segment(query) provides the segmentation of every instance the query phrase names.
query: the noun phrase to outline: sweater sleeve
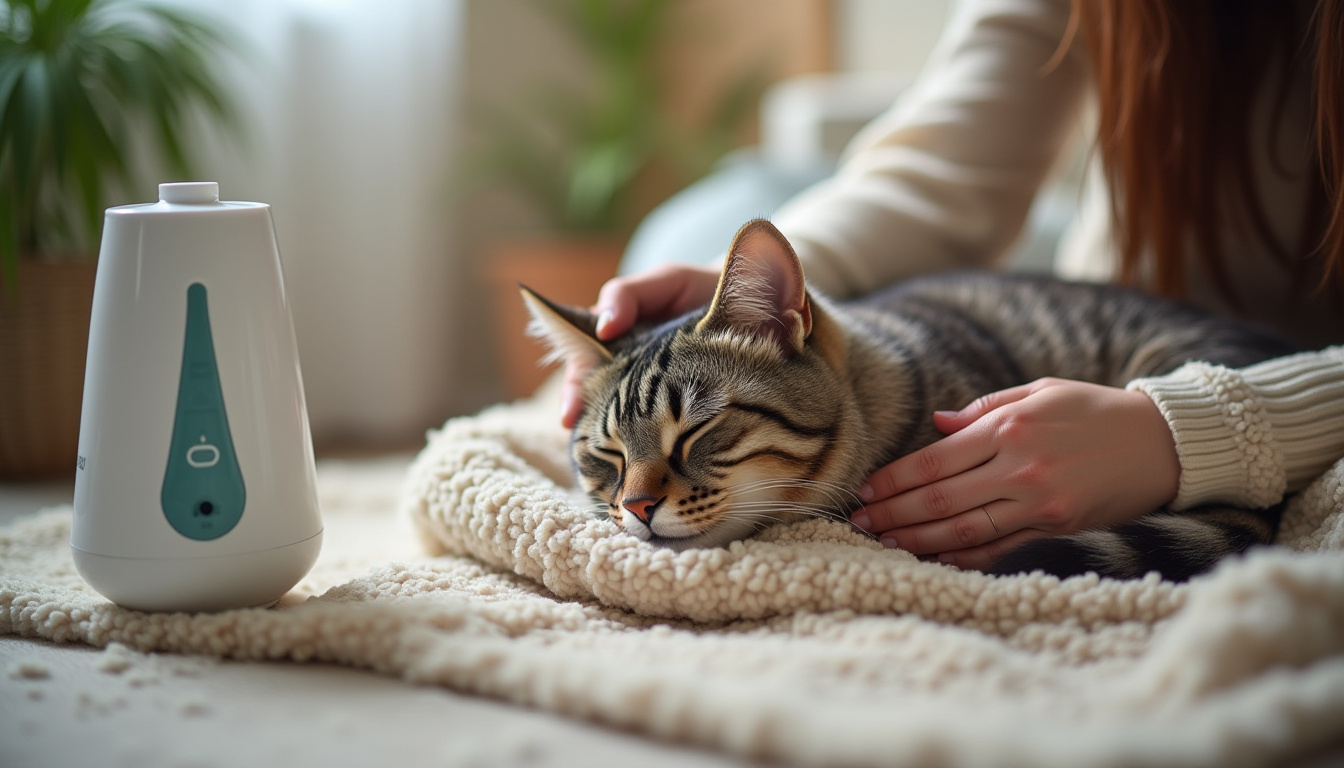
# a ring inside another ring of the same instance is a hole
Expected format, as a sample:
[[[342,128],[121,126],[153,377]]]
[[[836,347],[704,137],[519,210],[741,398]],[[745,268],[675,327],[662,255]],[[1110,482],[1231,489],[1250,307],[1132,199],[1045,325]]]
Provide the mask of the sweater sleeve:
[[[1022,227],[1035,194],[1079,122],[1087,78],[1079,39],[1061,53],[1070,17],[1069,0],[970,0],[955,4],[955,12],[921,75],[892,108],[854,138],[836,175],[794,198],[773,217],[799,254],[810,282],[837,299],[862,294],[915,274],[989,264],[1012,244]]]
[[[1262,507],[1277,503],[1285,493],[1301,489],[1344,455],[1344,345],[1267,361],[1241,369],[1230,369],[1199,362],[1189,363],[1167,375],[1134,380],[1127,388],[1144,392],[1154,401],[1172,430],[1181,467],[1180,489],[1172,507],[1180,509],[1215,501]]]

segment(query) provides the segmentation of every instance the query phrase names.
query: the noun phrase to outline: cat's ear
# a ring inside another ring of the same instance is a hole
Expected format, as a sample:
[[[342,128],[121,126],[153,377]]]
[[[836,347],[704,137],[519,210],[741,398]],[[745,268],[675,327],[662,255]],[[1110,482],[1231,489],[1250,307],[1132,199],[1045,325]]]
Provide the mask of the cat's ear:
[[[812,318],[802,267],[791,245],[769,221],[757,219],[745,224],[734,238],[709,311],[697,327],[700,331],[726,329],[772,340],[789,356],[801,353],[812,328]]]
[[[590,366],[608,362],[613,359],[612,353],[596,336],[597,317],[587,310],[558,304],[542,297],[527,287],[519,285],[522,297],[531,315],[532,320],[528,327],[529,334],[542,340],[548,344],[550,351],[543,364],[559,361],[578,363],[583,366]]]

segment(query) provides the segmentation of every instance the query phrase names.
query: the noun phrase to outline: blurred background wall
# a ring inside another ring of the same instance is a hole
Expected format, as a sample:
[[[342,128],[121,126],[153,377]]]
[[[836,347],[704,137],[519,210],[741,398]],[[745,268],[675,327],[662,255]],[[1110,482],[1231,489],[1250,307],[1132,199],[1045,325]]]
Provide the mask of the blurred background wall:
[[[229,66],[250,132],[240,141],[222,140],[202,127],[203,175],[220,180],[223,197],[272,203],[291,297],[313,430],[319,451],[418,447],[426,428],[516,394],[503,379],[496,309],[488,278],[502,242],[576,235],[621,244],[645,213],[690,181],[686,168],[708,170],[704,156],[678,163],[656,158],[641,169],[621,195],[619,222],[596,231],[568,231],[518,188],[494,184],[479,161],[498,140],[500,115],[528,123],[528,108],[581,110],[603,75],[582,37],[556,17],[553,0],[230,0],[224,17],[246,39],[246,52]],[[949,0],[672,0],[655,60],[659,83],[657,120],[696,141],[734,83],[750,94],[743,116],[730,126],[731,146],[748,146],[759,140],[759,96],[776,83],[807,73],[866,72],[898,82],[916,74],[945,21]],[[220,0],[178,0],[201,11],[222,12]],[[139,198],[154,199],[149,186]]]

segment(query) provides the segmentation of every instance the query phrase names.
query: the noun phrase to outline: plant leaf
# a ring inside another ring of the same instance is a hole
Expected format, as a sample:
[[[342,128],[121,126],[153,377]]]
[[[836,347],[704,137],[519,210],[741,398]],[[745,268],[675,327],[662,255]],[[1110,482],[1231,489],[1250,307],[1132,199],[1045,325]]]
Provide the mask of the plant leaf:
[[[0,187],[5,193],[5,229],[0,235],[0,258],[43,244],[66,241],[72,246],[98,236],[108,192],[133,185],[129,153],[140,130],[150,129],[156,138],[150,149],[178,173],[190,167],[185,120],[198,107],[217,120],[229,134],[238,129],[237,111],[216,74],[217,60],[238,42],[231,30],[209,17],[140,0],[2,0],[0,12]]]

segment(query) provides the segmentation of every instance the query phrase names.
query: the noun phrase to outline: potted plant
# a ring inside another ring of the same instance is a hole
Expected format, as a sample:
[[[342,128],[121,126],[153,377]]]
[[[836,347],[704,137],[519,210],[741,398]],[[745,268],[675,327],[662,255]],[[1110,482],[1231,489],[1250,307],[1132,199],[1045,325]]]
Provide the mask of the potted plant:
[[[718,93],[708,117],[692,126],[670,114],[665,53],[678,28],[677,5],[669,0],[545,0],[532,4],[557,22],[587,57],[591,75],[584,84],[549,82],[535,97],[507,110],[486,104],[473,105],[481,113],[480,126],[487,139],[468,153],[472,178],[519,192],[546,223],[544,234],[504,238],[491,247],[486,277],[493,289],[506,394],[512,398],[530,393],[545,375],[536,365],[543,348],[524,334],[526,318],[516,287],[522,281],[558,301],[577,304],[591,302],[601,284],[614,274],[627,237],[650,206],[641,184],[656,174],[672,191],[702,176],[732,146],[768,80],[763,65],[740,74]]]
[[[0,0],[0,478],[21,478],[63,473],[73,475],[96,250],[105,207],[138,189],[133,167],[155,159],[180,179],[191,177],[186,125],[201,107],[216,124],[236,128],[234,114],[213,69],[214,55],[232,47],[231,39],[214,21],[140,0]],[[138,156],[131,147],[146,147],[152,158]]]

